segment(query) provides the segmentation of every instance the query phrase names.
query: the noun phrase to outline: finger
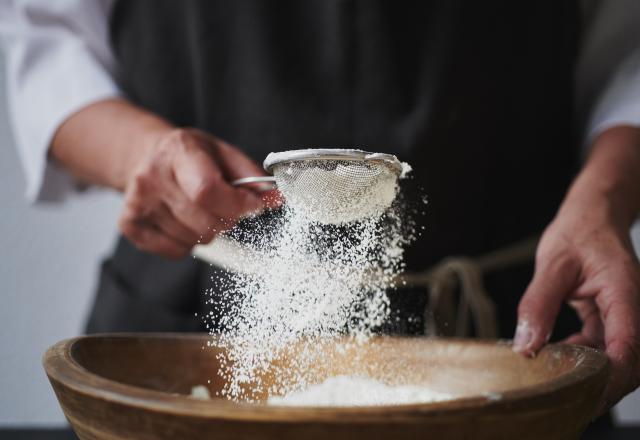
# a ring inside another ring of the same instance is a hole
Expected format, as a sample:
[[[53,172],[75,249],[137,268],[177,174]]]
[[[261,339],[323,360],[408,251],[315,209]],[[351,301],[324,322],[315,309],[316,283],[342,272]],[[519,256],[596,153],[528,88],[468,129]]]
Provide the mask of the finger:
[[[565,344],[585,346],[592,347],[592,343],[584,334],[580,333],[574,333],[560,342]],[[593,347],[594,348],[601,348],[599,347]]]
[[[601,311],[604,323],[606,352],[609,358],[611,366],[611,377],[603,396],[601,410],[605,410],[620,400],[624,395],[637,387],[640,374],[638,370],[640,366],[640,333],[639,329],[640,321],[640,303],[638,295],[634,288],[604,291],[596,297],[597,304]]]
[[[201,231],[198,236],[196,243],[208,243],[219,234],[232,228],[236,222],[222,218],[213,214],[213,215],[200,211],[200,213],[196,215],[190,215],[190,212],[196,212],[195,208],[191,210],[177,210],[175,216],[181,222],[188,225],[197,225],[199,231]],[[197,216],[199,221],[193,221]]]
[[[571,344],[588,346],[593,348],[604,349],[604,327],[597,307],[593,299],[588,299],[584,300],[574,300],[569,303],[576,311],[583,324],[581,331],[570,336],[561,342]]]
[[[534,356],[549,339],[556,319],[563,301],[576,286],[579,272],[576,264],[566,258],[556,258],[550,261],[537,262],[534,276],[520,302],[518,309],[518,323],[514,340],[513,349],[528,356]]]
[[[179,156],[174,163],[174,173],[176,182],[190,201],[210,212],[230,220],[234,220],[246,214],[263,209],[264,205],[259,196],[252,191],[242,188],[232,187],[225,179],[212,157],[201,149],[195,149],[187,153]]]
[[[168,185],[164,192],[164,200],[172,216],[185,226],[198,234],[198,241],[201,243],[208,243],[218,234],[233,227],[236,223],[236,219],[226,219],[223,216],[205,209],[188,198],[184,191],[174,181],[173,185]]]
[[[216,159],[220,166],[226,178],[229,182],[246,177],[268,175],[262,167],[236,147],[229,144],[204,133],[204,135],[209,136],[210,140],[216,142],[217,148],[214,152]],[[275,209],[283,205],[283,198],[281,193],[276,189],[269,190],[265,191],[263,186],[259,185],[255,186],[247,185],[243,187],[259,194],[266,208]]]
[[[216,147],[214,154],[217,161],[220,165],[225,177],[230,181],[246,177],[257,176],[263,176],[267,175],[264,169],[240,150],[221,140],[214,138]]]
[[[261,182],[259,183],[248,183],[242,184],[242,187],[251,190],[259,196],[264,206],[269,209],[276,209],[281,207],[284,202],[284,198],[281,192],[275,187],[274,183]]]
[[[195,231],[186,225],[182,223],[175,217],[166,204],[161,204],[159,208],[157,208],[153,215],[153,222],[158,229],[171,238],[187,247],[191,247],[197,243],[201,238],[201,234]]]
[[[601,335],[603,326],[601,322],[594,322],[599,319],[594,318],[585,324],[581,332],[573,334],[561,341],[562,343],[569,344],[586,346],[602,350],[605,348],[604,337]]]
[[[122,216],[124,220],[136,223],[148,223],[153,224],[170,236],[185,244],[191,241],[197,242],[203,235],[208,240],[212,239],[213,230],[217,229],[220,215],[212,214],[192,203],[180,189],[171,175],[157,180],[152,187],[147,188],[143,191],[139,190],[130,190],[125,197],[125,206]]]
[[[238,179],[255,176],[264,176],[268,175],[262,167],[236,147],[205,132],[197,131],[197,135],[201,136],[203,140],[216,147],[211,150],[227,182],[232,182]],[[252,185],[244,185],[241,189],[247,189],[258,194],[266,208],[275,209],[283,205],[283,198],[281,194],[277,189],[265,190],[263,184],[254,186]]]
[[[603,326],[599,319],[594,317],[585,323],[581,332],[573,334],[561,341],[562,343],[586,346],[602,350],[605,348],[604,339],[601,333],[603,333]]]
[[[130,221],[126,219],[121,219],[119,226],[123,234],[139,249],[166,257],[175,259],[183,257],[190,251],[191,246],[186,246],[170,237],[167,236],[150,224],[141,222]]]
[[[278,190],[274,189],[273,190],[265,191],[259,194],[265,206],[270,209],[276,209],[281,207],[284,203],[284,199],[281,193]]]

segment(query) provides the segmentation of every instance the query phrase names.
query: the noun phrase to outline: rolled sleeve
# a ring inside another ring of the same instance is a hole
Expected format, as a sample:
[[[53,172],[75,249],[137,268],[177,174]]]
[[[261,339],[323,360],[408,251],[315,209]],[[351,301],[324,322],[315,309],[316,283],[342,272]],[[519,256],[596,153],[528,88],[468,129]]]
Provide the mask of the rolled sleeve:
[[[30,201],[51,200],[61,200],[78,186],[72,177],[49,158],[49,147],[58,127],[71,115],[93,102],[120,95],[114,76],[115,64],[109,49],[107,31],[109,2],[90,0],[83,0],[51,2],[39,1],[13,1],[2,0],[4,9],[0,27],[5,56],[7,91],[10,120],[16,145],[23,165],[27,184],[26,195]]]
[[[588,153],[595,138],[604,131],[613,127],[623,125],[640,126],[640,3],[636,0],[610,0],[604,1],[582,0],[584,32],[581,51],[576,68],[576,102],[577,122],[582,134],[584,154]]]
[[[608,83],[596,102],[587,127],[587,140],[589,144],[602,132],[613,127],[622,125],[640,127],[640,47],[633,52],[628,57]]]

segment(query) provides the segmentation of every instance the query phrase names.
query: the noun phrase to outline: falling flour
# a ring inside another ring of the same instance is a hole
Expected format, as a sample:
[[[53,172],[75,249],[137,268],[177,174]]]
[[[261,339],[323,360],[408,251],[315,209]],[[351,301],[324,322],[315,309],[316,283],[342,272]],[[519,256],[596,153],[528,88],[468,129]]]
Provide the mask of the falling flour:
[[[311,385],[305,389],[292,392],[286,395],[269,397],[267,404],[277,406],[322,406],[326,407],[337,406],[347,407],[354,406],[372,406],[429,403],[453,399],[451,395],[435,391],[425,386],[417,385],[399,385],[391,386],[373,379],[364,377],[342,376],[335,376],[326,379],[323,383]]]
[[[384,324],[389,315],[389,301],[386,293],[403,267],[403,248],[414,238],[410,226],[395,205],[389,209],[377,209],[363,220],[344,222],[317,222],[317,218],[332,218],[332,210],[321,204],[309,205],[304,211],[285,204],[279,215],[270,217],[268,221],[261,217],[250,220],[226,233],[227,238],[243,242],[251,251],[243,255],[240,265],[252,269],[221,275],[213,280],[220,288],[211,291],[224,292],[222,298],[211,299],[213,308],[211,315],[221,330],[210,343],[224,347],[218,357],[220,368],[219,372],[226,384],[219,394],[235,401],[258,401],[266,396],[287,395],[305,389],[314,382],[314,375],[332,359],[323,358],[322,346],[335,348],[337,344],[345,344],[345,350],[365,341]],[[368,203],[375,206],[388,206],[395,197],[398,190],[394,179],[381,191],[367,193]],[[402,388],[402,395],[410,396],[412,388]],[[366,383],[351,380],[352,386],[362,386]],[[323,210],[309,215],[308,209]],[[378,383],[376,390],[387,390]],[[328,388],[336,385],[329,381]]]

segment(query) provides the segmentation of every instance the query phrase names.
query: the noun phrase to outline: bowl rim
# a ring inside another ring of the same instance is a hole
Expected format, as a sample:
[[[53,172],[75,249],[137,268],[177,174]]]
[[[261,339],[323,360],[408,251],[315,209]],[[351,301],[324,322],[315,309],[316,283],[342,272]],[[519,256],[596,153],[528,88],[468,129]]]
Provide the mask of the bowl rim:
[[[416,417],[456,415],[460,413],[481,408],[494,408],[504,410],[514,410],[521,401],[541,398],[545,399],[562,392],[567,388],[578,386],[597,376],[604,382],[610,371],[609,360],[604,352],[589,347],[565,344],[549,344],[542,349],[582,356],[575,368],[548,381],[499,393],[499,400],[487,394],[437,402],[412,404],[347,407],[279,406],[234,402],[220,398],[208,400],[196,399],[183,394],[169,393],[122,383],[104,377],[90,371],[77,362],[72,355],[74,345],[88,339],[117,338],[156,339],[198,339],[205,343],[211,336],[205,333],[140,333],[121,332],[86,335],[63,340],[53,345],[45,352],[42,362],[49,380],[91,398],[153,411],[206,419],[221,419],[241,421],[290,422],[345,422],[364,421],[371,423],[411,419]],[[511,340],[495,340],[456,338],[441,338],[429,337],[435,342],[500,346],[511,346]],[[403,339],[409,338],[390,336]]]

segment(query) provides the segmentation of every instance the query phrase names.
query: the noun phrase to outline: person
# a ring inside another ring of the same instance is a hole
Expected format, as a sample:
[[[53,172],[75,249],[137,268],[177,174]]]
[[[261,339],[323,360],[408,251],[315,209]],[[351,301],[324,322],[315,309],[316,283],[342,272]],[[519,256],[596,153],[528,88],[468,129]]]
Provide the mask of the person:
[[[601,404],[604,410],[638,387],[640,379],[640,270],[630,242],[629,229],[640,210],[640,62],[638,5],[631,1],[585,2],[535,2],[435,0],[410,3],[346,0],[262,1],[68,0],[2,0],[0,22],[4,42],[11,116],[32,200],[56,200],[85,184],[111,187],[125,194],[119,225],[122,235],[114,255],[102,265],[100,285],[88,326],[89,331],[195,331],[203,328],[195,313],[206,309],[201,293],[209,286],[210,269],[187,255],[195,242],[208,242],[247,213],[265,208],[265,201],[251,189],[229,185],[233,179],[264,174],[257,163],[269,152],[299,147],[354,147],[395,154],[415,167],[413,186],[422,187],[430,199],[425,232],[407,251],[407,268],[426,268],[448,255],[479,255],[542,232],[534,264],[523,264],[488,276],[486,282],[498,308],[501,336],[514,336],[514,350],[533,356],[552,337],[605,349],[613,371]],[[394,295],[393,304],[414,313],[425,304],[415,295]],[[568,303],[583,324],[570,335],[573,318],[562,304]],[[586,145],[589,153],[580,167],[580,144]]]

